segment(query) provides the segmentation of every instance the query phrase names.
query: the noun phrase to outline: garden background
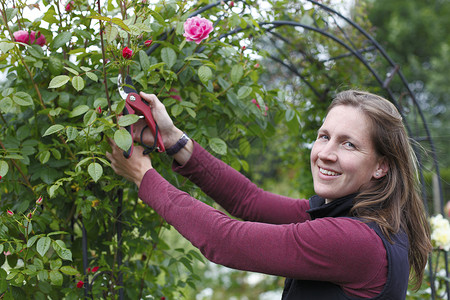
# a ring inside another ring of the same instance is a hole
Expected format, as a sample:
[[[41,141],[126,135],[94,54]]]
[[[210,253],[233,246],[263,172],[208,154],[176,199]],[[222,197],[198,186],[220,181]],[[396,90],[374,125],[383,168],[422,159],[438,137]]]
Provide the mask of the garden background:
[[[129,74],[138,90],[156,94],[166,106],[175,123],[203,146],[267,190],[294,197],[308,197],[313,194],[309,165],[309,150],[329,102],[337,91],[349,88],[361,88],[389,97],[360,59],[329,37],[311,29],[318,28],[348,41],[372,68],[387,78],[408,122],[423,145],[423,182],[427,192],[425,198],[430,214],[449,216],[444,206],[450,195],[449,118],[449,86],[446,72],[449,68],[449,2],[444,0],[312,1],[115,1],[1,1],[0,67],[2,71],[0,108],[0,298],[71,299],[88,298],[127,299],[280,299],[283,278],[231,270],[206,262],[202,255],[137,198],[136,188],[113,173],[104,155],[108,148],[107,136],[126,149],[132,139],[122,127],[138,120],[133,115],[117,120],[125,105],[117,90],[117,76]],[[325,7],[334,8],[376,38],[404,74],[423,114],[436,147],[430,148],[415,104],[394,72],[376,53],[368,40],[347,23],[335,19]],[[449,299],[446,252],[436,244],[432,274],[435,278],[427,278],[419,292],[409,292],[409,299]],[[215,205],[199,189],[170,170],[171,160],[166,154],[153,153],[152,157],[156,168],[173,184],[210,205]],[[198,42],[186,40],[184,22],[195,15],[213,22],[213,30]],[[279,21],[303,24],[307,27],[286,26],[265,27]],[[443,203],[436,200],[436,182],[441,181]],[[432,159],[432,149],[438,158],[438,173]],[[432,280],[435,292],[429,287]]]

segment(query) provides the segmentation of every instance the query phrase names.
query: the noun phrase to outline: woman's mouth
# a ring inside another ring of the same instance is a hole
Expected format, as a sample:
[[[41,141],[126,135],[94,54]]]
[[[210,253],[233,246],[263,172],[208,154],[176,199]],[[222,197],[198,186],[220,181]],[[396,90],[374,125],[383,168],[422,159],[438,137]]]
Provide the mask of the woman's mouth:
[[[320,173],[328,176],[338,176],[342,174],[340,173],[329,170],[325,170],[327,169],[321,168],[319,166],[319,169]]]

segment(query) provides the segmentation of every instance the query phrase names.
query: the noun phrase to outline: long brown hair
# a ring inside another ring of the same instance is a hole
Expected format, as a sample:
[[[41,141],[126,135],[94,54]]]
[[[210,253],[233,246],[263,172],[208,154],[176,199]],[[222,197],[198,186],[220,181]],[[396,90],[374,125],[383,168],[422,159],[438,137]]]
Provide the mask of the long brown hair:
[[[373,144],[377,153],[386,159],[389,169],[386,176],[376,180],[360,191],[356,198],[352,213],[356,216],[376,222],[389,240],[391,234],[396,233],[401,229],[407,233],[409,240],[409,259],[410,269],[414,272],[409,275],[413,280],[414,288],[418,289],[421,285],[428,255],[432,248],[430,240],[430,231],[425,210],[419,191],[419,185],[417,177],[417,161],[400,114],[392,103],[381,97],[367,92],[351,90],[338,93],[328,109],[341,105],[351,106],[360,109],[371,122]]]

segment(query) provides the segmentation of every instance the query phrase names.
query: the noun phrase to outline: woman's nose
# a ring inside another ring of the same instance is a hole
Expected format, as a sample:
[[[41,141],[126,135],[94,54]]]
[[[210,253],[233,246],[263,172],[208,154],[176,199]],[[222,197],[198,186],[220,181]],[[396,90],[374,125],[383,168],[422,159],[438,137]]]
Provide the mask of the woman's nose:
[[[328,142],[325,146],[318,151],[318,158],[323,161],[335,161],[337,160],[336,147],[330,142]]]

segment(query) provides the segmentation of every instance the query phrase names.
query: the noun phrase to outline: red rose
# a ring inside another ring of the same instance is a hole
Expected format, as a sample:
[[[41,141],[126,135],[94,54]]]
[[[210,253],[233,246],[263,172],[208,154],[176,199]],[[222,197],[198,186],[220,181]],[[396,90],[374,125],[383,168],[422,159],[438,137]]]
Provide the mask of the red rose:
[[[93,267],[91,271],[93,273],[97,272],[99,268],[98,266],[94,267]]]
[[[133,51],[127,47],[125,47],[122,52],[122,56],[126,59],[130,59],[132,57],[133,53]]]
[[[146,40],[144,43],[145,46],[148,47],[152,44],[153,41],[150,39],[151,40]]]
[[[77,286],[76,284],[77,288],[82,288],[84,284],[84,282],[80,280],[77,284]]]

